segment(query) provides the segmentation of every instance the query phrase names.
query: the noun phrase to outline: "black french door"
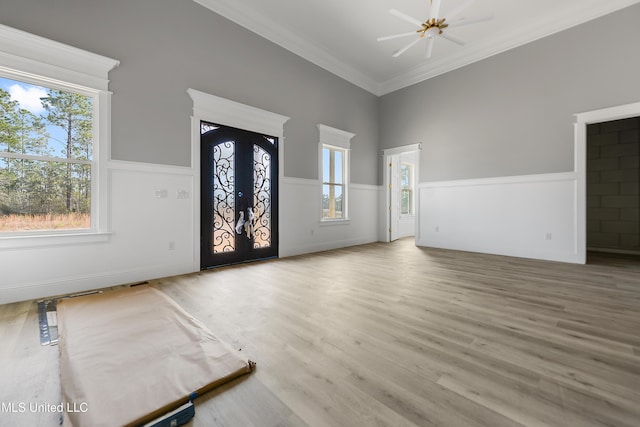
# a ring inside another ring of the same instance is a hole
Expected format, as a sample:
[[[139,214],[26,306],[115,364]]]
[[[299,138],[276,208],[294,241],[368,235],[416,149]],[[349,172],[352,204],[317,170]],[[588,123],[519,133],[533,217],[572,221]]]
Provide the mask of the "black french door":
[[[218,266],[274,257],[278,256],[278,187],[278,139],[270,136],[201,121],[201,269]]]

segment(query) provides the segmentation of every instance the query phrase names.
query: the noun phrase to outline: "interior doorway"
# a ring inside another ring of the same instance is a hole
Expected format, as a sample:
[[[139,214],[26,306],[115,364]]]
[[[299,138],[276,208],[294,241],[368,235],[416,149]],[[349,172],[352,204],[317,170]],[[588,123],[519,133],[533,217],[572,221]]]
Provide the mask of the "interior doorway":
[[[418,188],[420,143],[406,146],[383,150],[385,170],[385,185],[386,191],[385,206],[387,230],[385,241],[392,241],[402,238],[416,235],[418,212]]]
[[[587,124],[587,251],[608,252],[640,255],[640,116]]]
[[[575,114],[576,121],[574,126],[575,144],[576,199],[576,260],[580,263],[586,263],[587,259],[586,255],[587,251],[587,211],[589,207],[587,201],[587,190],[588,186],[587,167],[587,127],[592,124],[607,122],[631,118],[640,116],[640,102],[628,104],[622,105]]]
[[[202,121],[201,126],[201,183],[201,269],[278,256],[278,138],[253,132],[210,123]]]

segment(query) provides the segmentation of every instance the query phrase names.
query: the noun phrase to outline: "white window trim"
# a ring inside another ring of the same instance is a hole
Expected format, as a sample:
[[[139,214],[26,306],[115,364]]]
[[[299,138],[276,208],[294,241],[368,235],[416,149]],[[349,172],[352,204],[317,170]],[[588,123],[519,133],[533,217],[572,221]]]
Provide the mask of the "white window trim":
[[[37,231],[26,233],[5,233],[0,236],[0,249],[11,249],[18,248],[99,242],[108,240],[108,215],[107,163],[110,155],[111,105],[111,94],[108,90],[108,72],[119,65],[119,61],[89,52],[0,24],[0,76],[83,94],[93,98],[94,118],[94,148],[92,170],[92,189],[91,228],[86,230]]]
[[[320,222],[323,225],[336,224],[345,224],[350,222],[349,213],[350,176],[351,140],[355,134],[319,123],[317,126],[319,133],[318,156],[318,174],[319,190],[320,210],[319,208]],[[344,218],[337,219],[323,218],[322,209],[323,164],[323,148],[326,147],[344,150],[345,155],[343,160],[344,166],[343,208],[344,212]]]

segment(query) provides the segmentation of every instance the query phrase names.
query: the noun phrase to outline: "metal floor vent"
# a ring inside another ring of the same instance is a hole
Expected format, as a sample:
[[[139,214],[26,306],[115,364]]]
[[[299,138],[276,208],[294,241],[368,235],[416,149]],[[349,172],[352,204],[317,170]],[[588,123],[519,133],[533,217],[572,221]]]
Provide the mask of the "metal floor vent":
[[[38,302],[38,314],[40,338],[40,342],[42,346],[51,345],[56,345],[58,341],[57,304],[58,300],[99,293],[103,291],[93,291],[49,300],[43,300]]]

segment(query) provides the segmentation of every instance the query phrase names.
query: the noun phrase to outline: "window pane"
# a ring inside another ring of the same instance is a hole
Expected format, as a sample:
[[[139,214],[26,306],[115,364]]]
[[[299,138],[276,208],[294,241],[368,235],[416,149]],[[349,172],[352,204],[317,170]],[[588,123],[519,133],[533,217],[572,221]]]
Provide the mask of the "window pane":
[[[323,218],[336,219],[344,218],[343,205],[343,189],[342,185],[325,184],[323,187]]]
[[[64,229],[85,229],[90,227],[91,195],[91,165],[19,159],[0,158],[0,232]]]
[[[343,205],[343,187],[340,185],[336,185],[335,188],[335,218],[344,218]]]
[[[412,191],[403,189],[402,191],[401,189],[401,214],[413,214],[412,207]]]
[[[323,164],[322,162],[323,168],[323,182],[330,182],[329,166],[330,162],[330,149],[326,148],[323,148]]]
[[[406,164],[401,164],[401,188],[410,188],[411,170],[410,165]]]
[[[343,182],[343,151],[334,150],[333,151],[335,158],[335,173],[333,182],[336,183],[342,184]]]
[[[92,160],[93,112],[93,99],[87,96],[0,77],[0,151],[11,153],[88,160]]]

